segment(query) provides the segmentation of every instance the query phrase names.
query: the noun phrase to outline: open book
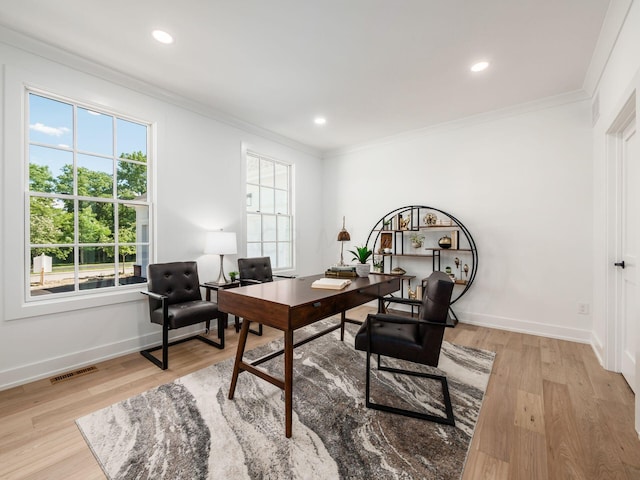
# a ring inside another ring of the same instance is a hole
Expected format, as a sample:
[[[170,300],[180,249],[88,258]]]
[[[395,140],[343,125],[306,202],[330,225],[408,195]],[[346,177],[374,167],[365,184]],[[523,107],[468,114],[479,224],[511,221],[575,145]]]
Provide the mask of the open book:
[[[312,283],[312,288],[329,289],[338,290],[342,289],[351,284],[351,280],[347,279],[339,278],[322,278],[317,280]]]

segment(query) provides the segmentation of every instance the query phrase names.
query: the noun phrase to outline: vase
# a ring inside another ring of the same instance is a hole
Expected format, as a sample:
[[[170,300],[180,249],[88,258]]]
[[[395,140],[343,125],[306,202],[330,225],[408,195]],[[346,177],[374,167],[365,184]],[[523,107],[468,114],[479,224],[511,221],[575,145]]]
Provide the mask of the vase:
[[[443,236],[445,237],[441,237],[438,242],[439,246],[444,249],[448,249],[451,248],[451,238],[448,236]]]
[[[363,263],[359,263],[355,265],[356,273],[359,277],[366,277],[369,275],[370,271],[370,264],[366,263],[362,264]]]

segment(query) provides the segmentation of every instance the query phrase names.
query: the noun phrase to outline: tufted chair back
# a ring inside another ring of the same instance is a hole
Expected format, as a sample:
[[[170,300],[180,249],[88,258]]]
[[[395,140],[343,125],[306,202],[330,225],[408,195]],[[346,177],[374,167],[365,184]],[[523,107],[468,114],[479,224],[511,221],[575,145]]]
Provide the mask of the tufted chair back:
[[[194,260],[185,262],[176,262],[160,264],[151,264],[148,268],[148,289],[152,292],[168,296],[167,303],[169,305],[197,300],[202,300],[197,269],[197,264]],[[152,311],[161,307],[161,301],[151,299],[152,305]]]
[[[262,283],[273,281],[273,276],[270,257],[256,257],[252,258],[239,258],[238,261],[239,276],[242,283],[243,280],[253,280]]]

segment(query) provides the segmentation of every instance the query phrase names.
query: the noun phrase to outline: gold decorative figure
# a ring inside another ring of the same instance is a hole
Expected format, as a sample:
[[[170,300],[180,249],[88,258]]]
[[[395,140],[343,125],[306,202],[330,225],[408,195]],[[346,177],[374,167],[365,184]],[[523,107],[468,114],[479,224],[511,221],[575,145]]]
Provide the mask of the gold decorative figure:
[[[409,286],[408,293],[408,298],[411,299],[417,299],[417,291],[415,290],[411,290],[411,289]]]
[[[464,264],[463,269],[463,270],[465,274],[465,279],[467,278],[469,270],[469,268],[468,264]]]
[[[411,219],[410,215],[409,217],[404,218],[400,219],[400,230],[407,230]]]

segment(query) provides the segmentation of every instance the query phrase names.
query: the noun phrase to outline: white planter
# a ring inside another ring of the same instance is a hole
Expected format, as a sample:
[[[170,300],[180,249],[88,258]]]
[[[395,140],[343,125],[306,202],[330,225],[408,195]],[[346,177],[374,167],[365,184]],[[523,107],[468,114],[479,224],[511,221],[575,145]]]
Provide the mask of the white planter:
[[[370,264],[367,263],[363,264],[359,263],[355,265],[356,272],[359,277],[366,277],[369,275],[370,271]]]

